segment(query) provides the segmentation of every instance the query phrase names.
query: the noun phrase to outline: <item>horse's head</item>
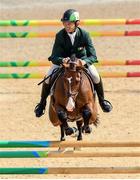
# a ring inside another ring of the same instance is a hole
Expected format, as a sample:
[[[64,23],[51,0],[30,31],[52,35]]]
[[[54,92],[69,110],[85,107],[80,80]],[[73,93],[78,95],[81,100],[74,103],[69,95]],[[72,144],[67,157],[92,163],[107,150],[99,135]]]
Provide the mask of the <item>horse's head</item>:
[[[66,92],[68,100],[66,107],[67,110],[69,111],[73,111],[74,107],[75,109],[75,104],[76,98],[78,94],[80,86],[81,78],[81,71],[83,67],[81,60],[76,58],[73,54],[68,62],[63,64],[64,70],[64,91]]]
[[[73,54],[70,58],[68,62],[67,63],[63,63],[63,66],[66,72],[66,70],[73,72],[71,71],[75,71],[74,72],[78,70],[83,69],[82,61],[80,59],[76,58],[75,54]]]
[[[64,79],[67,80],[67,79],[71,79],[71,83],[72,81],[74,86],[75,85],[79,83],[81,79],[80,80],[81,76],[81,72],[84,67],[83,68],[82,61],[74,56],[76,55],[74,53],[69,60],[68,62],[63,64],[64,70]]]

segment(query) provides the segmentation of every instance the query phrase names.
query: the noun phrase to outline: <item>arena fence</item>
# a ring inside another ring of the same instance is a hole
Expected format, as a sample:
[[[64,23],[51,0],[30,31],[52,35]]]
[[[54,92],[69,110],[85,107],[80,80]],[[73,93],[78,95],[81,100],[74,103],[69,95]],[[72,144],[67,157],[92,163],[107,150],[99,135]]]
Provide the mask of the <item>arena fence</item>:
[[[55,26],[63,24],[58,20],[0,20],[0,26],[6,27],[7,26]],[[80,21],[81,25],[110,25],[136,25],[140,24],[140,19],[85,19]],[[0,38],[40,38],[53,37],[55,36],[55,32],[47,32],[43,33],[39,32],[0,32]],[[0,62],[0,67],[16,67],[37,66],[46,66],[50,65],[50,63],[46,61],[35,61],[21,61],[17,62],[14,61],[10,62]],[[140,36],[140,31],[138,30],[136,31],[111,31],[93,32],[89,32],[91,36]],[[94,65],[98,66],[102,66],[129,65],[140,65],[140,60],[116,60],[108,61],[110,60],[105,61],[101,61],[101,63],[99,59],[99,63]],[[140,72],[99,72],[101,76],[107,78],[136,77],[140,77]],[[1,80],[3,78],[43,78],[45,74],[35,73],[13,73],[7,74],[1,73],[0,76]]]

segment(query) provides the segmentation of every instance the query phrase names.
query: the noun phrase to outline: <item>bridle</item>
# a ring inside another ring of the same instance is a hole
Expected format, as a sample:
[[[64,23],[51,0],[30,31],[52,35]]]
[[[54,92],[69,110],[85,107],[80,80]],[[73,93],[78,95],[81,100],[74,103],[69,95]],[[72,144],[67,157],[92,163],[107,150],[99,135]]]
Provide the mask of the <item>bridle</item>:
[[[76,92],[72,92],[71,83],[72,85],[72,77],[67,78],[68,84],[68,91],[67,96],[68,98],[72,97],[75,102],[77,95],[78,95],[81,82],[81,75],[80,77],[80,82],[78,90]],[[75,61],[71,61],[71,59],[69,63],[70,65],[70,71],[72,71],[76,72],[77,71],[76,68],[77,63]]]
[[[67,96],[68,98],[72,97],[75,102],[77,96],[79,92],[78,91],[74,92],[72,92],[71,85],[72,80],[71,82],[72,78],[72,77],[68,78],[67,77],[68,83],[68,91]],[[79,86],[80,88],[80,85]],[[79,90],[79,89],[78,88],[78,90]]]

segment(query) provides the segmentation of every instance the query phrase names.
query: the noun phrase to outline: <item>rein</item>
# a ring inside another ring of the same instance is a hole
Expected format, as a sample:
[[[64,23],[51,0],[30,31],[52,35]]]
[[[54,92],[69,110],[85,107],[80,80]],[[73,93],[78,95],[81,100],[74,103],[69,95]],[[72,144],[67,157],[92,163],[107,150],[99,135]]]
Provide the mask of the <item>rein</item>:
[[[60,68],[58,69],[54,69],[50,75],[45,78],[40,82],[37,84],[40,85],[41,84],[49,78],[54,74],[57,72],[58,72],[62,69]]]

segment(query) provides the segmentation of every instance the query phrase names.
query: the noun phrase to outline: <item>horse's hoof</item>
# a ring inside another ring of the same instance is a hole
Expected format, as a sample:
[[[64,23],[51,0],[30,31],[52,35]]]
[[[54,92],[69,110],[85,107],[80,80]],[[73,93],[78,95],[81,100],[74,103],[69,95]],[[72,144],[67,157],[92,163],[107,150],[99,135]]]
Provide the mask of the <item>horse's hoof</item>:
[[[82,140],[82,136],[78,136],[77,138],[77,142],[78,141]]]
[[[71,128],[73,129],[73,133],[71,137],[77,137],[78,135],[78,129],[75,127]]]
[[[89,126],[85,128],[85,133],[91,134],[90,133],[92,132],[92,128],[90,128]]]
[[[65,138],[63,137],[61,137],[60,141],[65,141]]]
[[[73,134],[74,132],[73,128],[72,128],[68,127],[70,128],[65,129],[65,132],[66,136]]]
[[[88,126],[84,127],[83,125],[82,132],[89,134],[92,132],[92,128],[91,128]]]

